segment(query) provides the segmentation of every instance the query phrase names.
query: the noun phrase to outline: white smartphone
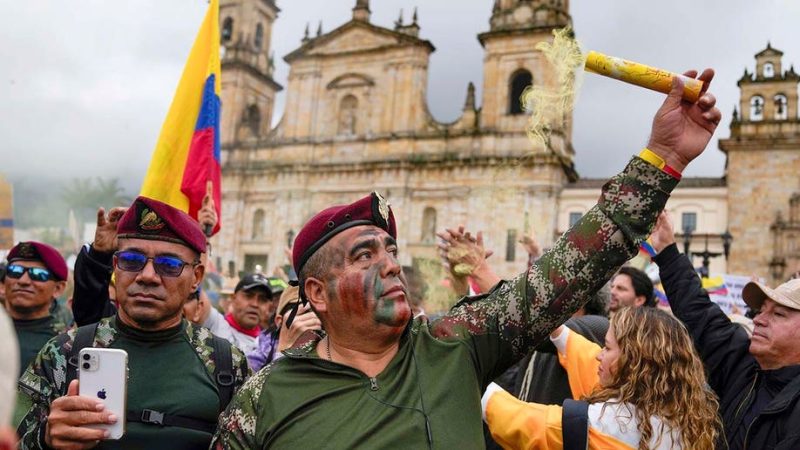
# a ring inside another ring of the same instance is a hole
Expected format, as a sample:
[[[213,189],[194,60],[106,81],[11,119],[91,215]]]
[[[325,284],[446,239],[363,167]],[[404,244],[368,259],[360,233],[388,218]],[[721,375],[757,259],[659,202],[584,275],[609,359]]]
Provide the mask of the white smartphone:
[[[106,424],[90,425],[91,428],[108,430],[110,434],[108,439],[120,439],[125,433],[127,393],[128,365],[128,356],[125,350],[100,348],[83,348],[79,354],[79,395],[87,397],[100,399],[104,404],[106,409],[117,416],[117,422],[113,424]]]

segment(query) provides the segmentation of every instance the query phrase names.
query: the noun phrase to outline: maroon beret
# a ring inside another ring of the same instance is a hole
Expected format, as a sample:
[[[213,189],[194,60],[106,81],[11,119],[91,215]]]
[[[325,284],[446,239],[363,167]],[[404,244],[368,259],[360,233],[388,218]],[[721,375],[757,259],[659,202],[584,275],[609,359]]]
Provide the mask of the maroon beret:
[[[7,259],[9,263],[19,260],[38,261],[44,264],[57,280],[63,281],[67,279],[68,273],[68,268],[66,262],[58,250],[49,245],[43,243],[32,241],[21,242],[11,249],[7,256]]]
[[[343,231],[352,227],[362,225],[373,225],[384,230],[396,240],[396,225],[394,215],[388,202],[376,191],[369,195],[349,205],[339,205],[330,207],[320,212],[307,222],[298,234],[293,244],[293,263],[295,272],[299,275],[302,268],[309,258],[329,240]]]
[[[172,206],[156,200],[140,196],[133,203],[120,220],[117,226],[118,238],[130,238],[167,241],[184,245],[200,253],[204,253],[206,249],[206,238],[201,229],[199,223],[186,213]]]

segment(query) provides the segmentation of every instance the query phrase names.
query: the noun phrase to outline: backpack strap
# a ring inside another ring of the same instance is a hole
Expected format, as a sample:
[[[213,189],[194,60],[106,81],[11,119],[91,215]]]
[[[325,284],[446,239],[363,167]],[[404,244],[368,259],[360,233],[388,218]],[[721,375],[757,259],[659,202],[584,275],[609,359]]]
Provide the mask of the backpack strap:
[[[217,422],[209,422],[195,418],[166,414],[158,411],[147,409],[142,410],[126,410],[126,421],[140,423],[162,427],[166,426],[190,429],[207,433],[213,435],[217,426]]]
[[[563,450],[588,450],[588,433],[589,429],[588,418],[588,402],[569,399],[565,399],[562,408],[562,428]]]
[[[95,335],[99,325],[99,322],[77,328],[75,337],[70,351],[68,356],[66,372],[66,381],[65,385],[68,386],[71,381],[77,378],[77,373],[79,361],[79,354],[81,350],[88,347],[92,347]]]
[[[232,351],[230,342],[215,335],[212,335],[212,339],[214,367],[214,381],[217,387],[220,403],[220,412],[224,411],[227,406],[230,402],[233,396],[235,378],[233,372]]]

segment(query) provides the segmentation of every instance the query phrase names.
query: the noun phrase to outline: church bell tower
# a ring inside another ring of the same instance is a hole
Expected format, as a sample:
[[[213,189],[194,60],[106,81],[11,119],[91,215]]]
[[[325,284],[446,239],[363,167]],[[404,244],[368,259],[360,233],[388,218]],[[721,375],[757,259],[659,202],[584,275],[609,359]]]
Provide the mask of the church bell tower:
[[[274,67],[273,56],[270,49],[272,27],[279,11],[273,0],[222,0],[220,8],[220,24],[222,52],[222,89],[221,100],[222,104],[221,135],[223,145],[263,138],[270,130],[276,94],[283,88],[272,78]]]
[[[756,275],[770,279],[773,284],[781,284],[792,274],[800,270],[800,247],[796,243],[800,237],[800,182],[797,176],[800,171],[800,120],[798,116],[798,85],[800,77],[792,66],[785,70],[782,63],[783,53],[768,44],[766,48],[755,55],[755,71],[746,70],[738,83],[741,92],[739,103],[734,109],[730,129],[730,137],[719,141],[720,149],[727,154],[726,173],[728,188],[728,208],[729,228],[734,240],[728,265],[729,273]],[[769,266],[769,273],[760,272]]]

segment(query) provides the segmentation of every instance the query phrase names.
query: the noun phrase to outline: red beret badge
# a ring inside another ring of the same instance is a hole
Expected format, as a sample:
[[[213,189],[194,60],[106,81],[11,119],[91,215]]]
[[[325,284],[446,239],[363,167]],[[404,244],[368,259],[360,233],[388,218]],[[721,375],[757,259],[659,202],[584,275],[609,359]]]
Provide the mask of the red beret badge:
[[[140,212],[140,216],[139,227],[143,232],[157,232],[164,228],[165,222],[153,211],[148,208],[144,207]]]

